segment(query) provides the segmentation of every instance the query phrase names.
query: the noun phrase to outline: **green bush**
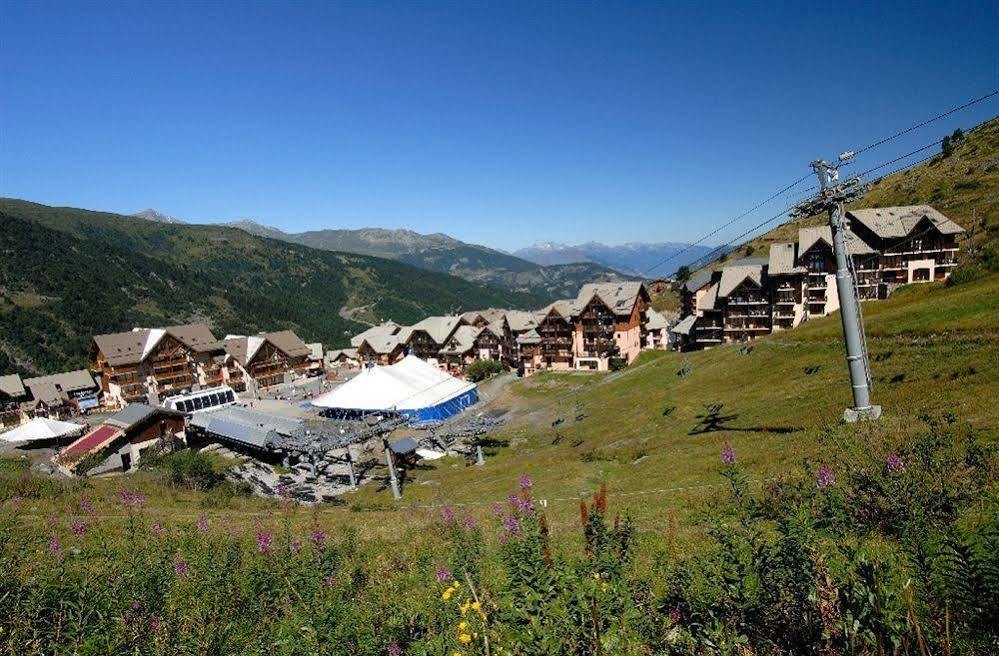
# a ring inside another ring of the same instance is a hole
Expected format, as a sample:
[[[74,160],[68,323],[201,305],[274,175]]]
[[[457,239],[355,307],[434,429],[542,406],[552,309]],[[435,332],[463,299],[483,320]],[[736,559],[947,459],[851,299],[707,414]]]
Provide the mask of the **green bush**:
[[[472,382],[478,382],[496,374],[503,372],[505,368],[499,361],[493,360],[476,360],[465,368],[465,375],[466,379]]]
[[[218,487],[225,482],[226,469],[232,464],[217,456],[188,449],[175,452],[148,454],[141,460],[144,469],[164,472],[171,484],[188,489],[207,490]]]

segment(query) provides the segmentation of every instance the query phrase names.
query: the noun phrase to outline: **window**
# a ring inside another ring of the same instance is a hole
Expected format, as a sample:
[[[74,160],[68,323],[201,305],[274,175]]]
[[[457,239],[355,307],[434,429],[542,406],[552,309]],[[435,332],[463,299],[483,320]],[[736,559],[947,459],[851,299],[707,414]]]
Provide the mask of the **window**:
[[[195,410],[201,410],[203,407],[203,401],[201,397],[196,397],[193,399],[194,409]]]
[[[230,390],[226,391],[225,396],[227,402],[231,403],[235,401],[233,391]]]

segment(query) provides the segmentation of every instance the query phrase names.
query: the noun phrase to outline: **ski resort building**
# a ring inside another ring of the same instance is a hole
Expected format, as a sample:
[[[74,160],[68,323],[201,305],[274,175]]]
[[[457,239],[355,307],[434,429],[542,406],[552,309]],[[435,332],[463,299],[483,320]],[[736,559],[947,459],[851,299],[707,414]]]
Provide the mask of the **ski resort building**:
[[[313,358],[311,349],[292,331],[286,330],[249,336],[229,335],[223,341],[224,350],[229,357],[228,363],[229,384],[237,392],[250,392],[290,382],[309,375],[316,375],[322,371],[322,361]]]

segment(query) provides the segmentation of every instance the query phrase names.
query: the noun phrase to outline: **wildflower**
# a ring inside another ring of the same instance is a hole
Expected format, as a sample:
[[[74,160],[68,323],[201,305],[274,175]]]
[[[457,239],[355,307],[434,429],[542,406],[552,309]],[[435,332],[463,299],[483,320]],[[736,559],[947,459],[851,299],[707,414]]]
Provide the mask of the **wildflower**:
[[[453,523],[455,518],[453,509],[449,505],[445,505],[443,508],[441,513],[443,521],[447,524]]]
[[[157,533],[162,533],[164,532],[164,528],[162,524],[161,523],[157,521],[152,524],[151,527],[152,530]]]
[[[515,516],[511,515],[506,517],[504,521],[504,527],[507,533],[513,535],[519,535],[521,528],[519,520]]]
[[[197,529],[199,533],[204,533],[208,531],[208,521],[205,515],[202,513],[199,517],[197,525]]]
[[[505,508],[501,502],[494,502],[491,507],[491,511],[494,516],[498,518],[502,517],[505,513]]]
[[[159,624],[159,620],[157,616],[153,615],[150,618],[149,626],[150,624],[150,630],[154,633],[158,632]]]
[[[679,606],[676,606],[670,614],[671,621],[675,624],[679,622],[681,618],[681,612]]]
[[[463,616],[467,613],[471,606],[471,602],[467,600],[458,608]],[[459,626],[460,630],[465,630],[460,624]],[[461,624],[467,626],[467,623],[463,622]]]
[[[476,612],[481,612],[481,606],[480,602],[476,601],[474,601],[471,605],[471,609]]]
[[[312,545],[317,550],[322,552],[325,548],[325,543],[327,536],[325,532],[319,528],[315,528],[310,532],[309,539]]]
[[[52,528],[58,524],[59,518],[54,514],[47,519],[46,524],[47,528]]]
[[[70,527],[71,532],[76,536],[80,536],[84,534],[86,530],[86,527],[84,523],[78,520],[72,523]]]
[[[472,639],[472,638],[469,634],[465,633],[461,633],[458,637],[458,639],[461,643],[466,644],[470,643]]]
[[[736,458],[734,448],[730,445],[727,442],[721,452],[721,460],[723,465],[736,465]]]
[[[93,510],[93,504],[87,500],[83,500],[80,504],[80,510],[85,513],[91,513]]]
[[[174,564],[174,572],[177,577],[184,577],[188,575],[190,570],[187,562],[182,559],[177,559]]]
[[[461,632],[465,632],[466,631],[468,627],[468,623],[467,622],[463,620],[457,625],[457,629]]]
[[[902,458],[897,454],[893,453],[886,460],[886,465],[889,472],[897,472],[905,469],[906,464]]]
[[[303,544],[301,540],[293,540],[289,546],[290,552],[293,554],[298,552],[302,548]]]
[[[817,477],[817,484],[819,488],[826,488],[835,484],[835,479],[831,471],[825,464],[820,466]]]
[[[436,571],[436,580],[441,583],[453,580],[453,575],[446,567],[442,567]]]
[[[121,491],[120,496],[122,503],[131,509],[137,509],[142,507],[145,503],[144,497],[137,491],[134,492],[126,488]]]
[[[519,504],[520,498],[517,494],[511,493],[507,499],[508,504],[512,506],[516,506]]]
[[[331,575],[327,575],[324,580],[325,585],[326,584],[327,588],[333,588],[335,584],[335,580],[333,576]]]
[[[271,533],[267,530],[261,530],[257,532],[257,539],[258,551],[262,553],[269,554],[273,551],[273,542]]]
[[[532,481],[530,477],[525,473],[520,476],[519,485],[522,490],[529,490],[532,486]]]
[[[454,592],[454,588],[449,587],[444,590],[440,598],[444,601],[449,601]]]
[[[465,530],[473,530],[475,527],[475,519],[471,515],[467,515],[464,524]]]
[[[402,656],[402,649],[396,641],[393,639],[388,641],[387,648],[387,652],[388,656]]]
[[[599,581],[601,578],[601,574],[598,572],[597,572],[593,574],[594,581],[595,580]]]
[[[528,513],[533,512],[534,508],[533,503],[530,499],[518,499],[517,506],[519,512],[524,513]]]
[[[601,584],[601,591],[605,591],[604,592],[607,590],[608,586],[606,582],[602,583]]]
[[[61,556],[61,547],[57,537],[54,533],[49,541],[48,548],[50,554],[57,557]]]

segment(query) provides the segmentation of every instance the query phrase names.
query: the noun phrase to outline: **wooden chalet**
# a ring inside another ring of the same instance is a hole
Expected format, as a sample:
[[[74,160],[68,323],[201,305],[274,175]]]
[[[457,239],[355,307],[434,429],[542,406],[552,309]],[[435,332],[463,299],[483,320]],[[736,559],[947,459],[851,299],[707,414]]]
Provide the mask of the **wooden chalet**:
[[[240,381],[246,390],[266,388],[285,383],[304,377],[314,372],[314,368],[311,349],[292,331],[286,330],[249,336],[227,336],[223,342],[225,351],[231,358],[237,370],[242,374]]]
[[[610,282],[583,285],[573,307],[572,319],[573,327],[573,362],[576,369],[609,370],[612,360],[620,360],[622,364],[630,364],[640,354],[646,339],[645,334],[650,297],[642,282]]]
[[[131,331],[94,336],[91,348],[92,368],[100,373],[100,387],[103,392],[105,407],[118,408],[132,402],[149,402],[157,405],[161,397],[190,391],[196,387],[210,387],[223,384],[227,379],[223,345],[205,324],[188,324],[154,329],[135,329]]]

